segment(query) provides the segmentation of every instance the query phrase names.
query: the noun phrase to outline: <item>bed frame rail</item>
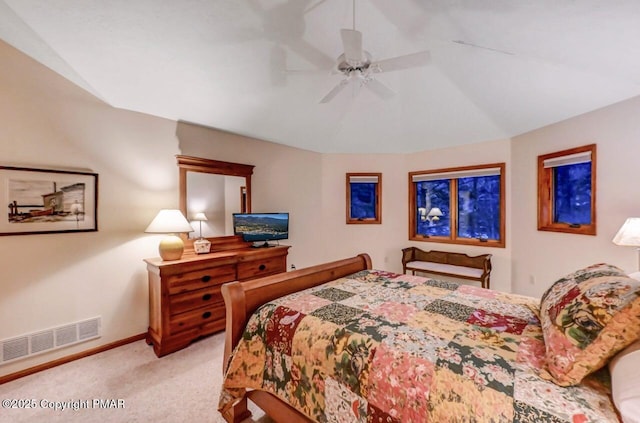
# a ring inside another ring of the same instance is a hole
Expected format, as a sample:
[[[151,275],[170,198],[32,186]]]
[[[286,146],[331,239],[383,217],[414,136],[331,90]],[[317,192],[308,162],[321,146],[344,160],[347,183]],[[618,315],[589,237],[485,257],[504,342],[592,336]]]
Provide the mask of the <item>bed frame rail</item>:
[[[254,311],[261,305],[279,297],[319,285],[372,267],[371,260],[368,254],[359,254],[358,256],[332,262],[243,282],[236,281],[224,284],[221,289],[226,309],[226,327],[223,372],[225,372],[233,350],[240,340],[247,323]],[[223,417],[229,422],[233,421],[238,422],[250,416],[245,399]],[[269,394],[255,392],[255,395],[249,395],[253,401],[267,412],[275,406],[274,401],[280,401]],[[302,417],[298,412],[291,408],[290,410]],[[289,418],[287,422],[300,421]]]

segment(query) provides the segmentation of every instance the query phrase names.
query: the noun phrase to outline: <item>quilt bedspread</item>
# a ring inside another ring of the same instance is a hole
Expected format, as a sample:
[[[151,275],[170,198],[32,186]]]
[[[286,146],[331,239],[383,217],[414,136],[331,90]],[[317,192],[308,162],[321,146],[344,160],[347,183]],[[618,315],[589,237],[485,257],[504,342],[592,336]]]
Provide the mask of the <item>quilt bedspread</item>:
[[[368,270],[275,300],[262,306],[252,317],[230,361],[220,401],[220,410],[228,408],[248,389],[260,389],[274,394],[317,422],[588,422],[618,422],[609,396],[607,373],[597,373],[575,387],[564,388],[538,377],[545,351],[540,324],[537,315],[538,299],[415,276]]]

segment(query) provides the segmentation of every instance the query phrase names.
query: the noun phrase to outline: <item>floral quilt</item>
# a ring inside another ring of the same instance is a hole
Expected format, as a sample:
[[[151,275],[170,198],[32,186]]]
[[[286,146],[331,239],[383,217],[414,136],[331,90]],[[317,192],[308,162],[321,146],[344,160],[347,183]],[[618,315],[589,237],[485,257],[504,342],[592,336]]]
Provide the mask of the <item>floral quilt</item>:
[[[248,390],[264,390],[277,396],[316,422],[572,422],[619,422],[609,395],[608,374],[603,371],[590,376],[580,385],[564,388],[542,379],[538,374],[543,365],[545,349],[538,313],[538,299],[415,276],[373,270],[368,270],[269,302],[257,310],[250,320],[239,344],[231,357],[220,400],[220,410],[226,410]]]

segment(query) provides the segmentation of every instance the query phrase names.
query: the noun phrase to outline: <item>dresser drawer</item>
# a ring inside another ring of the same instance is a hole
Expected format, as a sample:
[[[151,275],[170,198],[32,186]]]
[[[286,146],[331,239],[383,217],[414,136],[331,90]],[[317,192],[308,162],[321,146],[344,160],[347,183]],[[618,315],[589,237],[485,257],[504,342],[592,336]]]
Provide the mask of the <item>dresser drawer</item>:
[[[171,317],[169,321],[170,333],[175,334],[186,329],[198,326],[203,326],[215,322],[221,322],[222,326],[224,326],[225,316],[225,311],[224,304],[214,304],[207,307],[197,309],[176,315]]]
[[[158,257],[145,260],[149,279],[149,327],[146,339],[147,343],[153,344],[154,351],[158,357],[168,354],[183,348],[201,337],[225,330],[226,314],[225,305],[221,293],[221,287],[225,283],[241,279],[243,283],[252,279],[286,271],[286,259],[289,247],[255,248],[247,247],[240,237],[229,237],[230,241],[223,240],[217,245],[218,249],[208,254],[199,255],[189,249],[180,260],[165,261]]]
[[[171,295],[212,286],[219,285],[223,283],[232,281],[236,279],[236,269],[233,264],[229,264],[196,271],[187,272],[180,274],[170,276],[167,281],[168,290]]]
[[[238,263],[238,267],[237,272],[238,276],[238,280],[244,280],[284,272],[286,271],[286,257],[282,256],[283,257],[268,258],[257,260],[242,262]]]
[[[169,297],[170,309],[170,314],[175,315],[198,308],[206,306],[217,305],[224,307],[224,301],[221,292],[221,285],[216,285],[205,288],[178,294],[172,295]]]

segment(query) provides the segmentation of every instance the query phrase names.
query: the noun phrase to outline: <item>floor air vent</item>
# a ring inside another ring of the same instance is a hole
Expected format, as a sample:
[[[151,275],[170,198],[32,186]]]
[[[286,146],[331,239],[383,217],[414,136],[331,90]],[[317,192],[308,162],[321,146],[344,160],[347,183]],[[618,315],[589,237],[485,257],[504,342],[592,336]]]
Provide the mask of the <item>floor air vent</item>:
[[[101,336],[101,317],[94,318],[60,326],[49,329],[28,334],[13,338],[0,341],[0,364],[27,357],[97,338]]]

